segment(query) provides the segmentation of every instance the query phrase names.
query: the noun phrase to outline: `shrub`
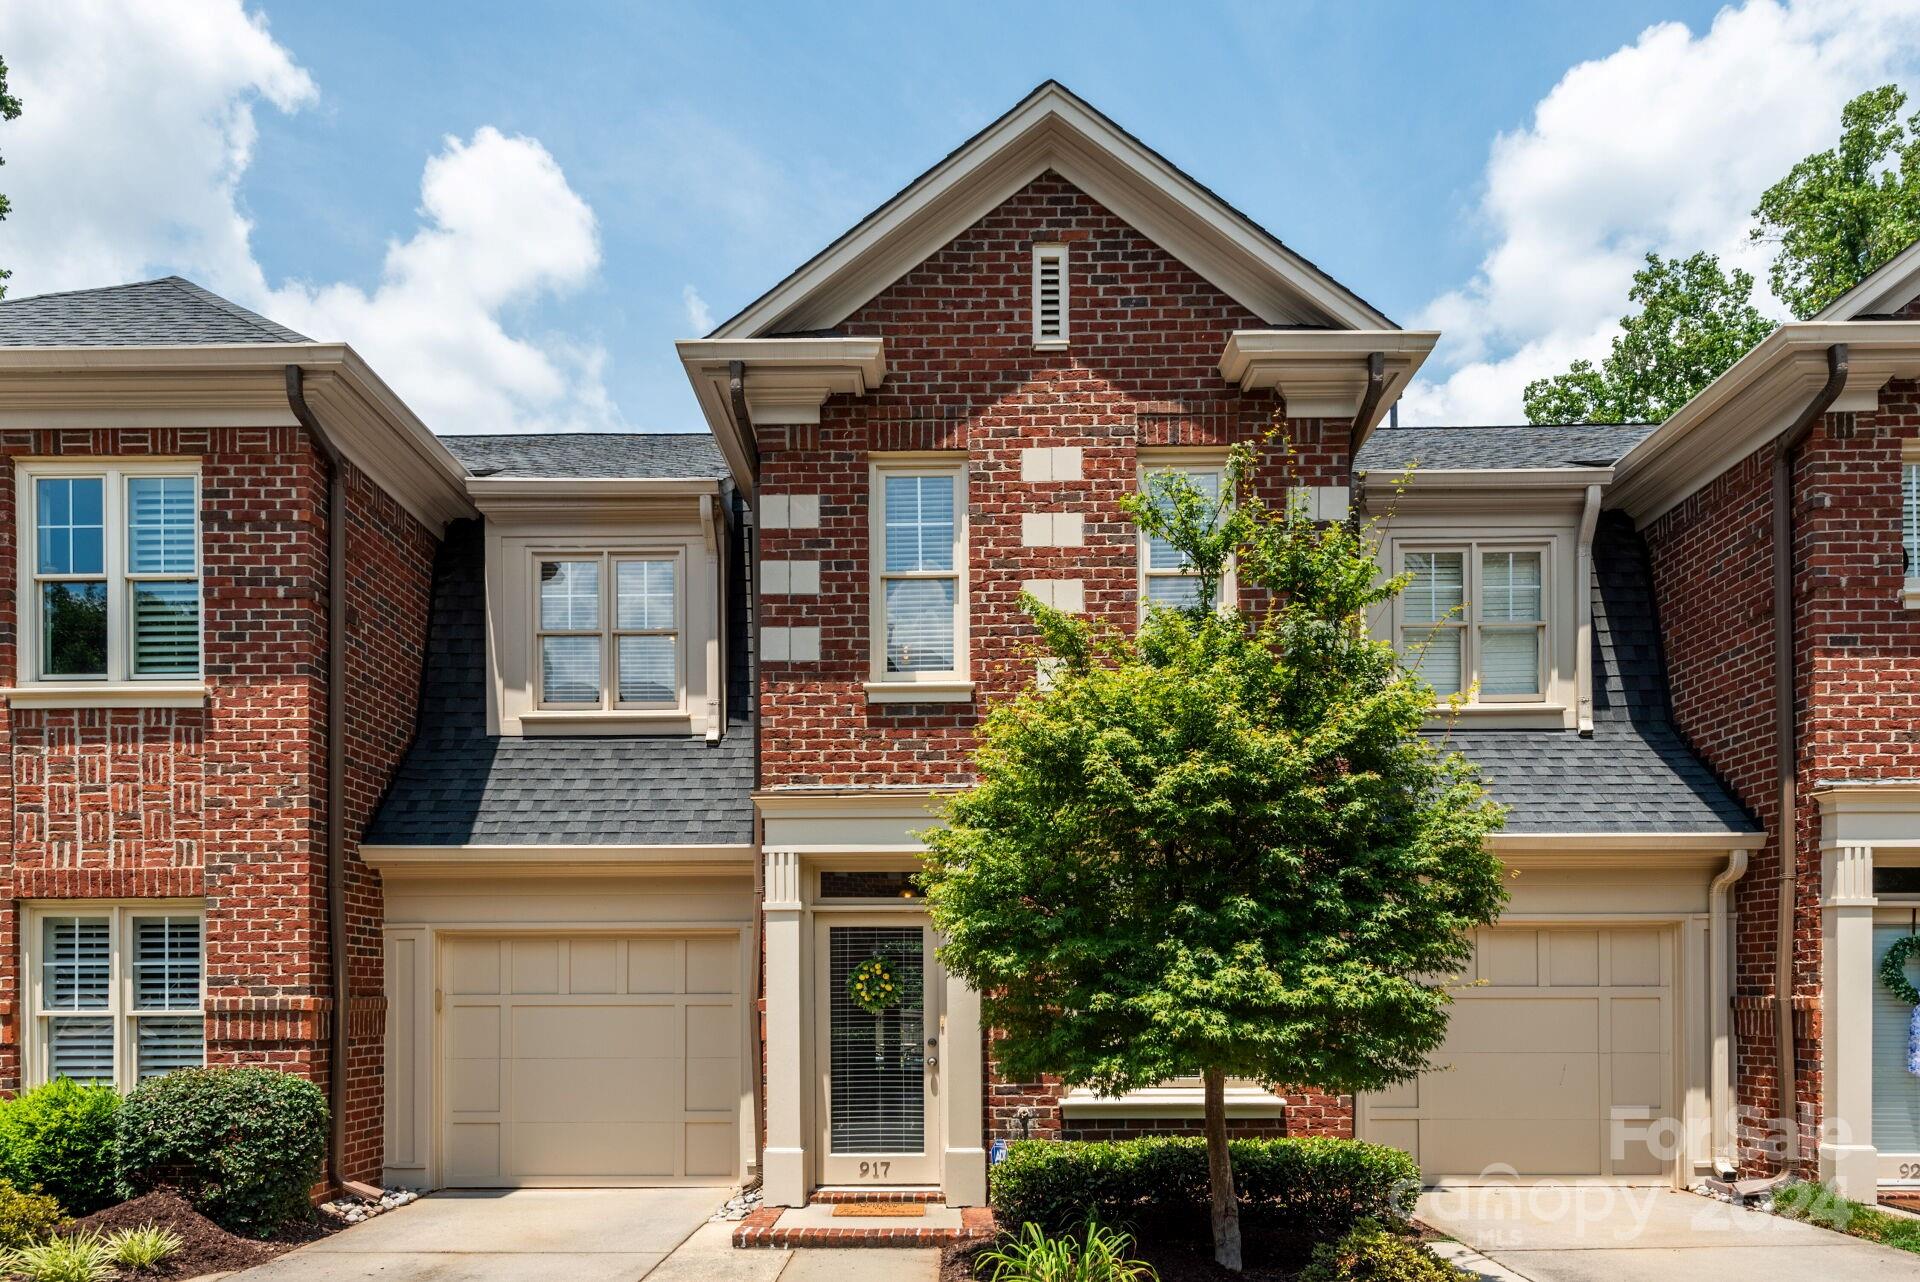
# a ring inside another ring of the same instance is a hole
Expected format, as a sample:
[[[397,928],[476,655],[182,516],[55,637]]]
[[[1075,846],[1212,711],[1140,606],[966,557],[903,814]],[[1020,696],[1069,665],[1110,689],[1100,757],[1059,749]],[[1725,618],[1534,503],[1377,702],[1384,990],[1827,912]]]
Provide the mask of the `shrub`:
[[[991,1173],[991,1201],[1002,1224],[1016,1228],[1031,1222],[1053,1232],[1068,1231],[1090,1216],[1107,1224],[1125,1224],[1157,1233],[1189,1233],[1209,1223],[1209,1180],[1204,1140],[1198,1138],[1162,1137],[1109,1142],[1017,1141]],[[1230,1142],[1236,1186],[1244,1226],[1299,1244],[1337,1240],[1364,1219],[1397,1224],[1410,1215],[1419,1184],[1416,1163],[1401,1150],[1346,1139],[1309,1137]]]
[[[0,1176],[18,1189],[39,1189],[55,1198],[68,1213],[80,1217],[117,1201],[114,1177],[115,1121],[121,1097],[109,1086],[83,1086],[63,1077],[0,1104]]]
[[[10,1250],[37,1244],[45,1240],[67,1220],[56,1198],[42,1193],[22,1192],[9,1182],[0,1179],[0,1249]]]
[[[153,1223],[149,1223],[136,1228],[123,1229],[109,1234],[105,1240],[115,1262],[123,1267],[142,1271],[152,1269],[179,1250],[185,1244],[179,1234]]]
[[[308,1192],[319,1177],[328,1133],[328,1110],[322,1091],[304,1079],[259,1067],[184,1069],[142,1084],[128,1096],[118,1118],[119,1178],[122,1195],[132,1197],[162,1186],[171,1186],[208,1217],[232,1232],[265,1236],[287,1222],[309,1214]]]
[[[1300,1274],[1298,1282],[1471,1282],[1474,1276],[1440,1259],[1420,1242],[1392,1233],[1373,1221],[1362,1222],[1338,1241],[1318,1245],[1306,1270]]]
[[[997,1248],[975,1257],[975,1273],[993,1282],[1158,1282],[1157,1272],[1147,1263],[1126,1258],[1134,1246],[1131,1236],[1120,1230],[1105,1228],[1089,1218],[1080,1236],[1049,1237],[1036,1223],[1025,1224],[1019,1235]]]
[[[112,1282],[116,1275],[111,1251],[102,1237],[94,1232],[70,1236],[56,1236],[41,1244],[15,1249],[7,1257],[7,1267],[26,1276],[32,1282]]]

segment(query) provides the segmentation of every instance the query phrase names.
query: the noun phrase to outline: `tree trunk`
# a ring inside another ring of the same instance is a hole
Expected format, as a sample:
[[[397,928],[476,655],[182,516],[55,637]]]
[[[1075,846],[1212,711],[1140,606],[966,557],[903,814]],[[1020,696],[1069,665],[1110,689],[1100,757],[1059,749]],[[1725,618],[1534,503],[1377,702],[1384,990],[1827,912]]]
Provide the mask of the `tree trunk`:
[[[1234,1273],[1243,1270],[1241,1235],[1236,1192],[1234,1186],[1225,1115],[1225,1075],[1222,1069],[1208,1069],[1203,1073],[1204,1093],[1204,1120],[1211,1194],[1211,1220],[1216,1263]]]

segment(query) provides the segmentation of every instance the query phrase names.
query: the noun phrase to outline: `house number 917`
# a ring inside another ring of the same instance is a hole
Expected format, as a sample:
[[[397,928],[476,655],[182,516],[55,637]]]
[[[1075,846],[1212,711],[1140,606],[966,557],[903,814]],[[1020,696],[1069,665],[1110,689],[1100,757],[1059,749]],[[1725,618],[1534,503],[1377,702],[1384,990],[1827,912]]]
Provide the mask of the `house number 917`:
[[[858,1168],[859,1177],[866,1178],[884,1179],[888,1176],[890,1169],[890,1161],[860,1161]]]

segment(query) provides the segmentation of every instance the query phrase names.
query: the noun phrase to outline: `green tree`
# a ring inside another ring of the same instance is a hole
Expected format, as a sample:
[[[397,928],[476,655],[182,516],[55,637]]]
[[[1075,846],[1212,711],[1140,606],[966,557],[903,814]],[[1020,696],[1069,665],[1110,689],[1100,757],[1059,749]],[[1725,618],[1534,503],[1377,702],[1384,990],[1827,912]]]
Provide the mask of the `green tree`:
[[[1628,297],[1639,309],[1620,319],[1621,332],[1612,340],[1610,353],[1597,366],[1585,359],[1574,360],[1565,373],[1529,383],[1522,394],[1527,417],[1532,423],[1657,422],[1666,418],[1771,332],[1774,325],[1751,304],[1753,277],[1742,270],[1724,271],[1714,254],[1697,253],[1686,259],[1664,259],[1649,253],[1645,266],[1635,273]]]
[[[1226,1133],[1224,1086],[1229,1076],[1348,1092],[1381,1088],[1421,1071],[1445,1034],[1450,996],[1439,980],[1468,961],[1470,929],[1494,919],[1505,899],[1500,867],[1485,845],[1501,818],[1470,765],[1420,733],[1435,697],[1367,627],[1366,617],[1404,585],[1379,579],[1372,526],[1316,525],[1302,501],[1273,511],[1251,494],[1252,449],[1235,449],[1219,502],[1176,474],[1125,500],[1130,518],[1183,553],[1201,579],[1194,608],[1155,607],[1133,637],[1025,600],[1048,657],[1047,678],[990,711],[975,758],[978,784],[949,801],[946,827],[929,832],[925,885],[945,964],[981,994],[983,1020],[1004,1034],[995,1049],[1005,1070],[1118,1093],[1189,1075],[1203,1080],[1217,1260],[1241,1268],[1239,1225]],[[1215,609],[1215,596],[1230,555],[1243,602],[1258,598],[1263,608]]]
[[[1858,95],[1842,109],[1842,134],[1836,147],[1805,157],[1763,194],[1753,214],[1757,222],[1751,238],[1779,246],[1769,272],[1770,286],[1798,319],[1809,319],[1920,236],[1920,113],[1901,121],[1906,95],[1892,84]]]
[[[22,109],[19,99],[9,92],[7,80],[7,68],[4,58],[0,58],[0,121],[11,121],[18,118]],[[10,202],[4,194],[0,192],[0,220],[4,220],[11,207]],[[0,282],[4,281],[11,276],[11,270],[0,268]],[[4,283],[0,283],[0,298],[4,297],[6,290]],[[4,160],[0,158],[0,165],[4,165]]]

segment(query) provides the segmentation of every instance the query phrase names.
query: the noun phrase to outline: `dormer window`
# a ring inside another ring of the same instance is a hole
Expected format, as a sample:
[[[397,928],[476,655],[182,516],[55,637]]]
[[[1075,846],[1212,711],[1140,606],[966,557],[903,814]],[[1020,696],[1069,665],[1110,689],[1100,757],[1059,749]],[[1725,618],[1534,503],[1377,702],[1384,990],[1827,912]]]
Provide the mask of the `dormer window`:
[[[537,645],[540,707],[560,709],[670,708],[680,705],[680,569],[677,555],[607,554],[541,556],[537,560]]]
[[[1477,703],[1538,702],[1544,697],[1547,649],[1543,548],[1467,544],[1462,546],[1404,549],[1400,568],[1412,578],[1398,600],[1400,651],[1441,698],[1473,689]]]
[[[1063,348],[1068,344],[1069,295],[1067,273],[1067,247],[1061,244],[1044,244],[1033,247],[1033,341],[1037,348]]]

